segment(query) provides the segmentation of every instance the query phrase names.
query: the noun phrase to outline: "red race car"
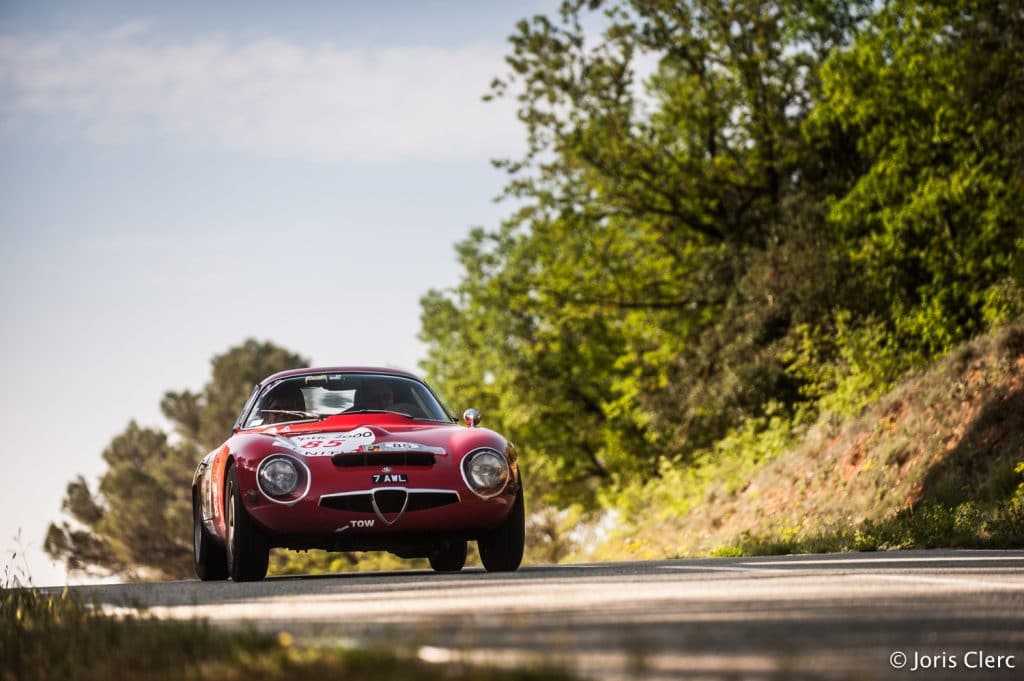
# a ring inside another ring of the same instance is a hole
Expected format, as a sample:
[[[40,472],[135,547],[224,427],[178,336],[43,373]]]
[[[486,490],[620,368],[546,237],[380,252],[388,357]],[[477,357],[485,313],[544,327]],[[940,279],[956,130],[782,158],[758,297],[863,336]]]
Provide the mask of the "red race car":
[[[403,558],[426,557],[435,571],[458,571],[465,565],[468,540],[477,541],[482,564],[489,571],[514,571],[520,566],[524,545],[524,495],[514,446],[498,433],[479,427],[479,412],[470,408],[464,416],[468,427],[462,427],[423,381],[406,372],[376,368],[317,368],[277,372],[254,387],[233,428],[232,437],[200,462],[193,479],[194,554],[197,575],[204,580],[252,581],[265,578],[271,547],[352,551],[387,550]]]

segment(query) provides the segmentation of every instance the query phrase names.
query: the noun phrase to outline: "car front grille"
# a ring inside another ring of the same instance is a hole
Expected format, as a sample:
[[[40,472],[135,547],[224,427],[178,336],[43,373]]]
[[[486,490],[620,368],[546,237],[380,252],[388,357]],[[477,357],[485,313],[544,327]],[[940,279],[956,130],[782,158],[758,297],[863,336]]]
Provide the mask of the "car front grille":
[[[319,502],[321,507],[352,512],[374,514],[373,503],[375,498],[379,510],[386,514],[419,511],[437,508],[460,502],[459,493],[449,490],[409,490],[398,488],[383,488],[377,490],[321,496]]]

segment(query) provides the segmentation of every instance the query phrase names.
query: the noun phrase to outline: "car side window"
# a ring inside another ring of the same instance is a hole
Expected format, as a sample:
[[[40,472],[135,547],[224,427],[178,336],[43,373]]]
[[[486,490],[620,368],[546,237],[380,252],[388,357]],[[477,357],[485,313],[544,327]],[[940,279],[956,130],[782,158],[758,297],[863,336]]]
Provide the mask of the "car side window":
[[[246,416],[252,407],[259,392],[259,385],[253,386],[253,388],[242,409],[240,414],[236,420],[233,427],[236,430],[242,427]]]

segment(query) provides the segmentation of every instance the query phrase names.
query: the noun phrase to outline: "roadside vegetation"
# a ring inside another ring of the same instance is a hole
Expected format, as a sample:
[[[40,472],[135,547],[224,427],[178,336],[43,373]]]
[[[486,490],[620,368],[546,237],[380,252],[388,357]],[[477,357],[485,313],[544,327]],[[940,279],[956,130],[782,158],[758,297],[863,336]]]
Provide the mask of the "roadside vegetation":
[[[474,229],[456,246],[461,269],[456,287],[428,292],[421,300],[425,375],[456,408],[479,407],[486,425],[510,436],[522,456],[530,518],[528,561],[930,546],[1021,546],[1022,404],[1020,352],[1024,305],[1024,20],[1019,2],[992,0],[786,0],[570,1],[551,14],[519,21],[510,37],[507,65],[486,96],[515,101],[528,149],[522,157],[494,161],[507,175],[505,221]],[[96,486],[79,477],[68,485],[63,519],[51,525],[45,549],[73,570],[165,579],[191,576],[189,482],[197,460],[223,440],[252,383],[274,371],[308,364],[306,358],[268,342],[248,341],[213,358],[209,382],[199,391],[170,391],[160,402],[173,433],[129,424],[102,453],[109,467]],[[394,566],[393,560],[312,553],[275,555],[272,573]]]
[[[575,678],[566,673],[551,669],[508,670],[458,663],[435,665],[418,660],[412,651],[363,650],[325,646],[303,646],[286,633],[271,635],[250,631],[225,631],[213,628],[202,620],[161,620],[138,610],[114,617],[66,592],[59,596],[44,595],[33,589],[12,587],[0,590],[0,681],[124,681],[233,680],[269,681],[302,678],[340,678],[371,681],[390,678],[399,681],[524,681]]]
[[[722,556],[949,547],[998,548],[1024,546],[1024,320],[958,347],[941,361],[908,377],[884,396],[852,414],[831,410],[806,423],[777,418],[755,437],[743,432],[721,443],[694,468],[666,470],[658,480],[630,488],[617,498],[620,521],[602,544],[575,552],[574,559],[616,559],[708,555]]]

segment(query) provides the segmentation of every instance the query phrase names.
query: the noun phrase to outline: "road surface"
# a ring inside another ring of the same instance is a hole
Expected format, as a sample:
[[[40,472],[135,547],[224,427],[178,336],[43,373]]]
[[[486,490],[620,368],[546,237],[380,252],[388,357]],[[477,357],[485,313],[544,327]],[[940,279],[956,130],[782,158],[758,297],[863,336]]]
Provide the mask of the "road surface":
[[[1017,679],[1024,678],[1024,551],[932,551],[688,560],[585,565],[525,567],[513,574],[488,574],[477,568],[447,575],[423,571],[275,578],[259,583],[203,583],[196,581],[76,587],[83,595],[113,607],[138,603],[165,617],[207,617],[215,626],[253,626],[270,632],[287,631],[300,641],[396,647],[438,664],[458,660],[513,665],[541,663],[567,667],[586,677],[600,679]]]

